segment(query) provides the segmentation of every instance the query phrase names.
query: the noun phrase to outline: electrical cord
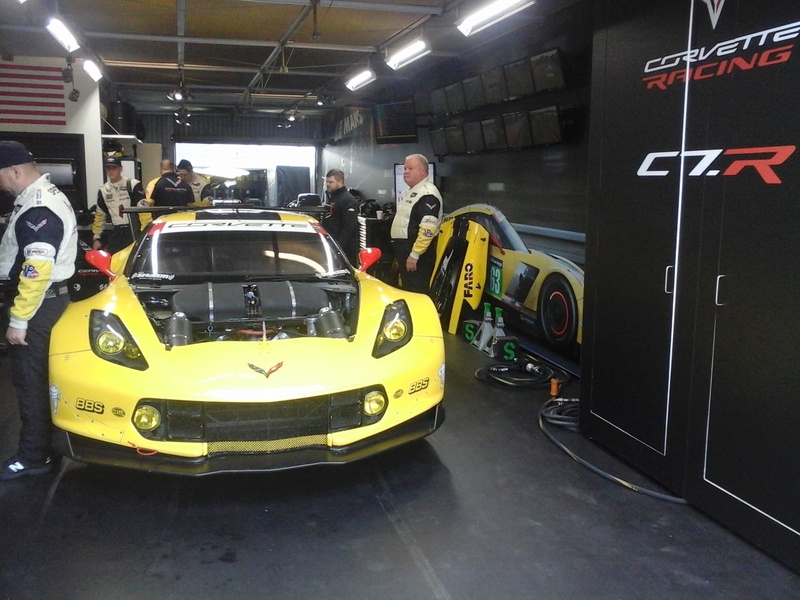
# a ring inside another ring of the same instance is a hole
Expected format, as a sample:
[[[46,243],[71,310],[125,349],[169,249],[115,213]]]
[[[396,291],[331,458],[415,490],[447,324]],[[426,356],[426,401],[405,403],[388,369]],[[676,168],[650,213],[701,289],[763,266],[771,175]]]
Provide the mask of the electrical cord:
[[[552,398],[545,402],[539,412],[539,427],[548,439],[575,461],[601,477],[636,492],[662,500],[678,504],[689,504],[682,498],[665,494],[636,485],[613,475],[593,465],[577,455],[554,437],[545,427],[545,422],[564,428],[571,432],[580,433],[579,424],[579,399],[575,398],[568,399],[555,397],[559,389],[570,380],[569,373],[529,355],[518,359],[511,363],[499,363],[475,370],[475,377],[482,382],[505,386],[529,388],[537,388],[550,386]]]
[[[578,423],[579,399],[550,398],[542,407],[539,412],[539,426],[543,433],[560,449],[578,463],[604,478],[636,492],[662,500],[678,504],[689,504],[682,498],[665,494],[633,484],[600,469],[577,455],[554,437],[545,427],[544,423],[546,422],[561,426],[573,432],[579,432]]]
[[[477,369],[475,373],[476,379],[483,382],[505,386],[531,388],[545,387],[551,385],[552,380],[557,380],[559,386],[568,382],[570,378],[566,372],[556,367],[542,362],[534,357],[528,356],[516,360],[512,363],[498,363]]]

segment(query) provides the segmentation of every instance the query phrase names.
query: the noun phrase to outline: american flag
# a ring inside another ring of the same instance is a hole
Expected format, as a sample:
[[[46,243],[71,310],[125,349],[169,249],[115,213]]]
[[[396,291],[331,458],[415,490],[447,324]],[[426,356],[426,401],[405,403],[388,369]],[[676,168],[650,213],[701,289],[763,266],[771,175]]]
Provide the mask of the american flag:
[[[0,61],[0,124],[66,125],[66,112],[62,74],[62,69],[57,67],[25,65]]]

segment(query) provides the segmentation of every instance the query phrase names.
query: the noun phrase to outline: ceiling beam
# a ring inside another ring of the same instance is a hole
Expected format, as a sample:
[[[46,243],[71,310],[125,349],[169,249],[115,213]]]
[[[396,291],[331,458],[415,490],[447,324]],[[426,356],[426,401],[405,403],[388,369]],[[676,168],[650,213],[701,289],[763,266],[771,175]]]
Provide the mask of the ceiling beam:
[[[368,10],[376,11],[400,13],[430,15],[439,16],[444,13],[444,9],[431,6],[399,4],[384,2],[361,2],[357,1],[335,0],[335,7],[339,9]],[[303,6],[309,3],[309,0],[239,0],[245,2],[279,5],[288,5]]]
[[[172,62],[152,62],[136,61],[114,60],[106,60],[103,64],[109,67],[141,69],[170,70],[179,68],[179,64]],[[180,67],[184,72],[193,71],[220,72],[239,73],[253,73],[254,67],[234,67],[218,65],[207,65],[186,63]],[[320,71],[301,69],[294,69],[286,70],[274,68],[263,69],[266,74],[273,75],[309,76],[318,77],[336,77],[339,73],[332,71]]]
[[[199,44],[231,46],[260,47],[271,48],[281,45],[280,41],[207,38],[162,35],[115,33],[94,31],[84,32],[85,37],[116,40],[172,43]],[[311,42],[296,42],[288,41],[283,44],[288,48],[361,53],[374,53],[378,51],[377,46],[366,46],[331,44]],[[45,32],[45,28],[25,27],[27,31],[38,31]],[[13,28],[12,26],[0,26],[0,30]]]

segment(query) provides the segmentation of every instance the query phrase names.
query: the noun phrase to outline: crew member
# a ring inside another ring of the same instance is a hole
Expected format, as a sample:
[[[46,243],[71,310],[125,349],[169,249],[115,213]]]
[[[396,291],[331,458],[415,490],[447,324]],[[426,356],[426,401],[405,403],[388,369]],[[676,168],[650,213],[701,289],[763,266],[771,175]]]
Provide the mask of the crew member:
[[[93,227],[93,248],[98,249],[102,247],[101,237],[105,223],[110,220],[113,228],[109,233],[106,248],[110,253],[115,253],[133,243],[134,235],[130,224],[132,221],[136,232],[141,229],[138,214],[123,213],[122,209],[136,206],[141,204],[145,197],[141,182],[135,179],[128,179],[122,175],[122,164],[120,159],[116,157],[109,157],[103,162],[107,180],[100,188],[97,195],[97,208],[95,212]]]
[[[154,206],[186,206],[194,202],[194,195],[191,186],[183,180],[177,172],[168,172],[161,175],[161,176],[155,184],[148,203]]]
[[[76,217],[68,199],[50,180],[49,175],[39,173],[31,153],[19,142],[3,140],[0,144],[0,188],[15,195],[14,210],[0,244],[0,278],[7,279],[11,290],[8,328],[6,333],[11,365],[11,379],[17,395],[21,425],[17,453],[0,466],[0,481],[49,472],[53,467],[51,441],[52,429],[50,408],[48,356],[51,330],[69,302],[67,281],[74,273],[78,242]]]
[[[400,274],[402,289],[429,294],[431,279],[435,265],[436,245],[435,239],[442,220],[443,210],[443,203],[440,192],[433,183],[428,180],[428,160],[422,154],[411,154],[404,160],[403,180],[409,187],[398,201],[397,208],[391,227],[392,243]]]
[[[323,224],[326,230],[337,241],[352,265],[357,265],[359,241],[358,202],[344,185],[344,172],[337,169],[331,169],[326,175],[325,185],[330,207],[330,214],[324,219]]]
[[[189,184],[192,189],[194,196],[194,203],[198,206],[211,205],[212,192],[210,181],[205,177],[194,172],[192,163],[184,158],[177,164],[177,171],[183,181]]]
[[[176,168],[175,163],[171,160],[167,159],[163,159],[160,164],[159,172],[159,176],[149,181],[145,189],[145,195],[149,204],[153,204],[150,201],[155,184],[158,182],[162,175],[169,173],[176,173]]]

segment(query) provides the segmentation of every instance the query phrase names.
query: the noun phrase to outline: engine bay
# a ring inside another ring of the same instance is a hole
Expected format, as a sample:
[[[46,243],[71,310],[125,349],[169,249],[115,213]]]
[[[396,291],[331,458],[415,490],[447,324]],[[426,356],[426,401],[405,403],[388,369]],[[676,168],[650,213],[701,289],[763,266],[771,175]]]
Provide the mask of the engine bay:
[[[283,280],[260,282],[211,282],[164,286],[142,285],[134,286],[134,291],[161,341],[168,347],[213,341],[254,341],[288,339],[303,337],[347,338],[354,334],[357,320],[357,287],[354,283],[339,281],[312,282]]]

